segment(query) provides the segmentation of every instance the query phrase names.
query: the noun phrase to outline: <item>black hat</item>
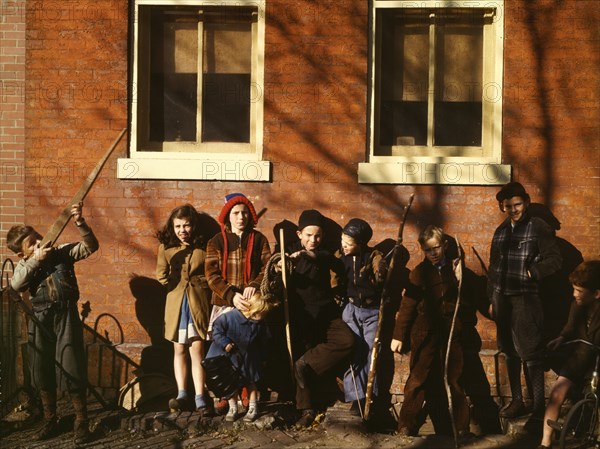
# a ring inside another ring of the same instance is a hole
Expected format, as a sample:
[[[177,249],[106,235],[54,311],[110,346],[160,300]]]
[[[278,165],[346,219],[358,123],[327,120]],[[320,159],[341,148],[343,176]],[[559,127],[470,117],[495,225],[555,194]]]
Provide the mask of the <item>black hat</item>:
[[[323,216],[319,211],[312,209],[309,210],[304,210],[301,214],[299,218],[298,226],[298,230],[302,230],[304,228],[308,226],[316,226],[323,227]]]
[[[342,232],[352,238],[360,245],[366,245],[369,241],[373,235],[373,231],[370,225],[365,221],[359,218],[352,218],[345,226]]]
[[[521,197],[524,201],[529,201],[530,197],[523,186],[523,185],[518,182],[510,182],[503,186],[496,196],[497,201],[502,202],[503,200],[507,200],[514,197]]]

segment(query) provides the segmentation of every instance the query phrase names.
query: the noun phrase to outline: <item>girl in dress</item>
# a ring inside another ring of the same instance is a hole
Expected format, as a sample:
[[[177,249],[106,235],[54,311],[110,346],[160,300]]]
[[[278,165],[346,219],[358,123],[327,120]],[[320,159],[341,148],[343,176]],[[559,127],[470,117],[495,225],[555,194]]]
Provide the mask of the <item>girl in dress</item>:
[[[205,393],[204,370],[201,364],[205,348],[211,309],[211,292],[205,277],[206,240],[199,226],[199,216],[195,208],[188,203],[173,209],[165,225],[157,234],[160,245],[158,251],[156,274],[157,280],[167,288],[165,311],[165,338],[174,343],[174,370],[178,391],[177,397],[169,400],[169,407],[174,411],[193,408],[188,396],[187,385],[188,373],[191,371],[195,392],[194,409],[205,413],[213,411],[213,400]]]

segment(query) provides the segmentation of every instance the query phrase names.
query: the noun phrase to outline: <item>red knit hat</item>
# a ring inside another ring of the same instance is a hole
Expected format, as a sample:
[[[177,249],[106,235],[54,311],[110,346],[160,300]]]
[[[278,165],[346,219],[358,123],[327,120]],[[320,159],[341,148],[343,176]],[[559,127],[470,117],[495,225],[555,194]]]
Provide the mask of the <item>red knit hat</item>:
[[[219,215],[218,220],[221,225],[221,232],[224,241],[223,260],[221,270],[222,276],[226,281],[227,277],[227,262],[229,250],[227,236],[225,231],[226,223],[228,220],[230,211],[235,205],[240,204],[246,205],[252,218],[252,223],[251,228],[257,225],[258,219],[255,209],[251,201],[241,193],[233,193],[225,196],[225,203]],[[248,283],[251,275],[251,269],[252,251],[254,243],[255,231],[250,228],[246,250],[245,267],[243,274],[243,279],[245,284]]]
[[[258,221],[258,217],[254,207],[251,201],[244,195],[240,193],[233,193],[225,196],[225,203],[221,210],[219,215],[218,220],[221,225],[228,225],[228,217],[231,210],[234,206],[238,204],[242,204],[246,205],[250,213],[253,222],[251,226],[255,227]]]

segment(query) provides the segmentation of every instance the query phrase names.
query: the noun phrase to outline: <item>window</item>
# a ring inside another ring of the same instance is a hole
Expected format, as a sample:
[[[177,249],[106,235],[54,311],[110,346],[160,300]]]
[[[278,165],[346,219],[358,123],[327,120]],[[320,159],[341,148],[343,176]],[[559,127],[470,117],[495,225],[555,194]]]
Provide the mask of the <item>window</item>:
[[[133,47],[130,158],[119,160],[119,176],[123,178],[258,180],[268,180],[270,176],[270,163],[261,160],[262,154],[264,54],[264,3],[242,0],[215,2],[183,0],[136,0]]]
[[[503,1],[406,1],[374,0],[372,45],[373,49],[369,163],[359,164],[359,182],[426,184],[502,184],[510,179],[510,167],[501,165]]]

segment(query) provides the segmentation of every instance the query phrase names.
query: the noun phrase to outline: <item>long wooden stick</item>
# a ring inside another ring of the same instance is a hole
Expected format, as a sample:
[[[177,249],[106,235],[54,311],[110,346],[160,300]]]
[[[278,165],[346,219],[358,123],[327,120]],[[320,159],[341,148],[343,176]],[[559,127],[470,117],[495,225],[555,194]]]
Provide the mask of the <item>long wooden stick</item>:
[[[88,176],[77,193],[46,233],[40,244],[42,247],[47,245],[49,246],[53,246],[65,228],[71,218],[71,208],[73,204],[77,204],[85,198],[109,157],[124,135],[127,129],[123,129],[112,145]]]
[[[285,325],[285,329],[287,345],[289,356],[290,370],[292,379],[295,379],[294,372],[294,363],[291,340],[290,320],[287,287],[287,269],[284,238],[284,229],[280,228],[280,242],[281,268],[283,287],[283,301]]]
[[[405,208],[399,228],[398,237],[392,253],[391,261],[387,272],[381,296],[380,302],[378,319],[371,356],[365,397],[365,401],[364,420],[367,421],[369,417],[371,408],[373,392],[377,366],[377,361],[379,350],[381,344],[380,337],[386,304],[389,300],[389,288],[391,283],[391,279],[398,253],[403,241],[403,232],[406,219],[414,198],[414,194],[411,194],[408,204]]]
[[[453,410],[452,395],[448,378],[448,366],[452,340],[457,316],[459,308],[463,276],[462,275],[462,253],[458,237],[455,237],[458,249],[458,266],[453,267],[458,283],[457,295],[455,307],[450,329],[448,339],[445,357],[444,370],[444,383],[447,396],[450,418],[453,431],[455,446],[457,449],[459,445],[458,438],[458,434],[454,417]]]

